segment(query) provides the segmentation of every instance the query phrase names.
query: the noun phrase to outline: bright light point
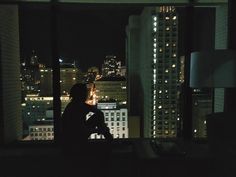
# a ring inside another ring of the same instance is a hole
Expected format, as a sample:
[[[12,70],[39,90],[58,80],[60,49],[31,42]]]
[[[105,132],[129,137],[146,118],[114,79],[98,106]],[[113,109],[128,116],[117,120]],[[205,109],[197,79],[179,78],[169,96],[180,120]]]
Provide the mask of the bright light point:
[[[153,25],[156,26],[157,26],[157,22],[154,22]]]
[[[167,48],[169,45],[169,43],[166,43]]]
[[[61,79],[60,82],[61,83],[62,83]]]
[[[165,72],[168,73],[168,69],[166,69]]]
[[[177,66],[174,64],[173,63],[172,68],[175,68]]]
[[[76,80],[75,76],[73,79],[74,80]]]
[[[157,107],[160,109],[163,107],[161,105]]]
[[[62,63],[64,61],[60,58],[59,57],[59,62]]]
[[[204,124],[206,124],[206,120],[205,119]]]
[[[176,16],[172,16],[174,17],[171,19],[176,20]]]
[[[162,93],[162,90],[159,90],[159,93]]]
[[[154,26],[153,31],[156,32],[157,30],[156,26],[155,28]]]
[[[157,21],[157,17],[155,15],[153,18],[154,21]]]
[[[195,129],[194,132],[195,133],[198,131]]]

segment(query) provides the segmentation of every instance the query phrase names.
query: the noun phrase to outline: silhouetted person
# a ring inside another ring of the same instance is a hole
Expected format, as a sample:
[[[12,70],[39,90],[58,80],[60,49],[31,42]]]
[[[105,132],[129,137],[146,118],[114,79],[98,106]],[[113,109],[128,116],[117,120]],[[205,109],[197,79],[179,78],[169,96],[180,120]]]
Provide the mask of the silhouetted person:
[[[102,112],[95,107],[87,104],[85,102],[87,99],[87,88],[85,84],[75,84],[70,91],[71,102],[66,107],[62,116],[62,135],[63,139],[62,141],[64,156],[65,154],[71,163],[67,165],[78,165],[82,168],[87,168],[92,165],[94,165],[95,160],[106,160],[106,155],[110,153],[105,151],[109,151],[109,145],[113,138],[109,131],[109,129],[106,125],[104,121],[104,116]],[[100,150],[96,144],[90,144],[88,141],[89,136],[93,133],[103,134],[107,142],[105,149]],[[76,164],[73,162],[74,160]]]

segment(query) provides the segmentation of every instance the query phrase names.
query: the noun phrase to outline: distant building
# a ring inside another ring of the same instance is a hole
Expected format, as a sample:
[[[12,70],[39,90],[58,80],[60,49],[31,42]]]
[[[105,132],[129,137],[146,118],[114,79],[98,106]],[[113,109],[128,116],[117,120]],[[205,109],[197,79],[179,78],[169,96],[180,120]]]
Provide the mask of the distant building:
[[[71,66],[65,65],[61,65],[60,72],[60,77],[61,91],[61,95],[68,95],[70,90],[72,86],[76,83],[82,82],[82,75],[81,71],[77,68]],[[40,69],[40,95],[43,96],[52,96],[53,92],[52,91],[52,85],[53,81],[52,74],[52,69],[50,68],[44,68]]]
[[[196,138],[205,138],[207,137],[206,126],[206,115],[211,114],[212,112],[212,96],[211,90],[207,89],[203,90],[204,89],[193,89],[192,96],[192,118],[193,124],[192,122],[193,130],[193,137]]]
[[[53,140],[54,138],[54,133],[53,122],[52,120],[48,120],[46,121],[37,121],[32,125],[29,126],[29,136],[28,140]]]
[[[85,83],[93,83],[96,79],[99,74],[99,69],[96,67],[90,67],[84,77],[85,77],[84,80]]]
[[[49,116],[50,111],[48,110],[52,110],[53,106],[53,97],[41,97],[37,95],[27,95],[25,98],[24,104],[23,102],[22,105],[22,110],[23,128],[24,136],[29,134],[28,129],[29,131],[29,126],[33,126],[36,121],[43,121],[47,119],[48,118],[53,118],[53,115]],[[66,106],[69,102],[70,101],[68,96],[62,96],[61,99],[61,111],[63,112]]]
[[[122,77],[126,77],[126,66],[121,66],[117,74],[117,75]]]
[[[39,93],[40,79],[40,67],[39,60],[38,56],[37,56],[35,51],[33,49],[32,54],[32,55],[29,62],[25,62],[21,63],[21,74],[22,90],[23,94],[35,94]]]
[[[117,57],[112,55],[110,56],[106,56],[106,58],[103,65],[102,66],[102,77],[114,77],[118,76],[119,72],[120,74],[121,65],[121,61],[117,61],[116,58]]]
[[[147,137],[176,137],[177,135],[178,108],[178,95],[179,75],[178,38],[178,15],[174,6],[162,6],[160,7],[146,7],[140,16],[130,16],[129,20],[129,24],[126,29],[127,37],[127,56],[128,82],[128,90],[129,98],[128,102],[131,115],[138,115],[142,117],[141,122],[143,133],[142,131],[142,136]],[[143,103],[140,105],[136,104],[138,103]]]
[[[125,105],[127,104],[127,100],[126,83],[126,79],[123,77],[103,77],[100,79],[95,81],[96,93],[95,91],[96,97],[96,101],[105,100],[110,100],[112,99],[119,103],[121,105]]]
[[[114,138],[127,138],[129,137],[128,132],[129,132],[128,127],[128,117],[127,108],[118,107],[120,106],[115,102],[98,102],[97,107],[99,109],[104,113],[105,121],[105,122],[110,129],[110,133],[112,134]],[[91,139],[99,139],[103,137],[101,135],[93,134],[91,135]]]

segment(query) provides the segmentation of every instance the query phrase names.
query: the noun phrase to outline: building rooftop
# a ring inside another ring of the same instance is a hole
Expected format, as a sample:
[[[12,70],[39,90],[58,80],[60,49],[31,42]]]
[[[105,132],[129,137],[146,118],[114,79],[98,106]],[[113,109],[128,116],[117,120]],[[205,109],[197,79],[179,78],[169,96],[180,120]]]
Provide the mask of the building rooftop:
[[[99,79],[95,82],[100,81],[126,81],[126,78],[124,77],[103,77]]]
[[[53,120],[51,119],[44,119],[46,120],[35,121],[32,126],[36,126],[45,125],[53,125]]]

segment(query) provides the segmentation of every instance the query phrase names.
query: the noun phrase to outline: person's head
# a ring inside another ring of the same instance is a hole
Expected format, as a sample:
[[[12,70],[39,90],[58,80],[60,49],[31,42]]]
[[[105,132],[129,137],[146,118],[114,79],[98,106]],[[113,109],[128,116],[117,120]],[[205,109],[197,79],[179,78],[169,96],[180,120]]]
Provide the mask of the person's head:
[[[78,83],[74,85],[73,85],[71,89],[70,90],[70,96],[72,99],[72,100],[84,102],[86,101],[88,93],[87,89],[86,84]]]

